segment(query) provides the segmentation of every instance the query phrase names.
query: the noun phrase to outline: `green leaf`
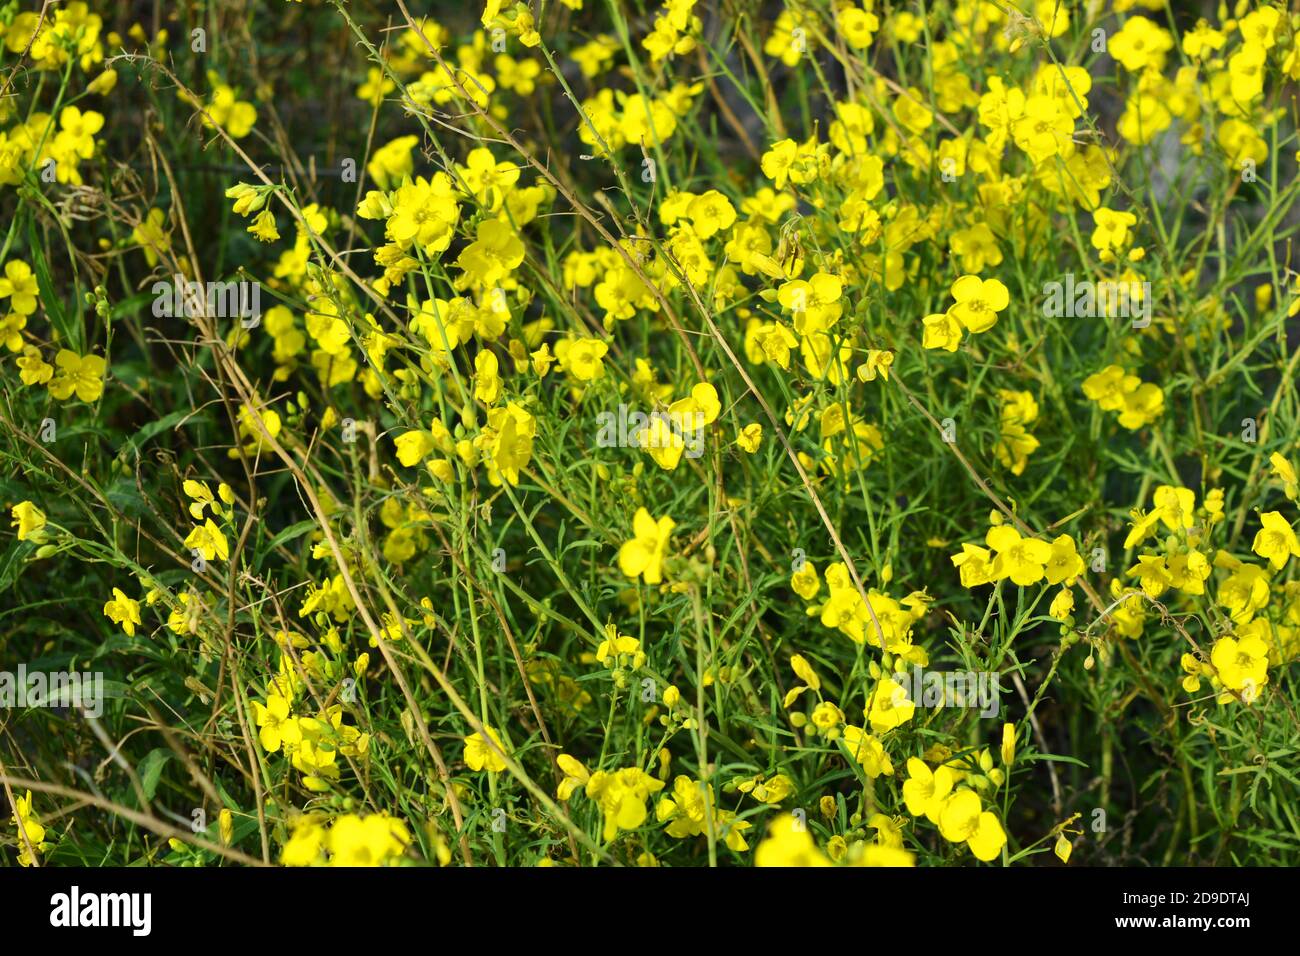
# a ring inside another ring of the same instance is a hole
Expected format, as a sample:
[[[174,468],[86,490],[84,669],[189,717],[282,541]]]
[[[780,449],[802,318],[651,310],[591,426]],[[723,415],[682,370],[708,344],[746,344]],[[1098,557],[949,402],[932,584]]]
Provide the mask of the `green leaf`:
[[[114,303],[111,307],[109,316],[113,319],[118,319],[135,313],[139,310],[151,304],[155,297],[152,292],[140,292]]]
[[[32,546],[16,541],[2,553],[0,553],[0,593],[7,591],[20,576],[26,563],[26,556],[32,552]]]
[[[129,449],[134,453],[138,452],[146,442],[162,431],[172,428],[193,414],[191,410],[183,409],[169,414],[140,428],[127,442],[123,449]]]
[[[260,570],[265,557],[271,554],[276,548],[318,528],[317,522],[311,518],[293,524],[282,530],[272,538],[265,548],[261,552],[254,568]]]
[[[1070,756],[1043,754],[1034,754],[1025,758],[1026,762],[1047,761],[1073,764],[1087,768],[1089,765],[1083,761]]]
[[[172,755],[166,748],[158,748],[151,751],[141,762],[138,769],[138,773],[145,794],[152,800],[156,792],[163,768]]]
[[[44,245],[39,236],[34,218],[29,224],[29,253],[31,257],[33,270],[37,280],[41,303],[48,317],[58,332],[63,345],[81,354],[83,350],[82,329],[70,321],[61,299],[56,295],[54,284],[44,252]]]

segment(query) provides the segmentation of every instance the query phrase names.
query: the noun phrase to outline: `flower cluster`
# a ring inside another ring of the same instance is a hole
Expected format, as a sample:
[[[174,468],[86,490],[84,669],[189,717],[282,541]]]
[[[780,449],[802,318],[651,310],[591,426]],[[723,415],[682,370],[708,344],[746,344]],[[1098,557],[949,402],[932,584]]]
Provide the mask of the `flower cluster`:
[[[67,794],[86,785],[66,756],[118,742],[94,783],[106,792],[182,795],[216,815],[213,833],[165,834],[70,795],[60,837],[17,794],[0,852],[19,861],[197,864],[275,860],[286,866],[412,864],[874,866],[1188,862],[1298,862],[1284,756],[1299,749],[1300,567],[1296,322],[1300,266],[1286,240],[1300,201],[1293,92],[1300,75],[1300,15],[1278,0],[1230,0],[1204,16],[1158,2],[791,0],[768,7],[661,0],[645,5],[496,0],[431,16],[304,0],[247,23],[216,0],[150,30],[101,0],[0,8],[0,51],[11,88],[0,100],[0,487],[10,519],[0,550],[0,592],[15,611],[4,651],[21,662],[91,662],[119,687],[93,726],[69,721],[60,707],[18,707],[0,747],[32,746],[13,762]],[[1101,809],[1123,836],[1077,823],[1080,807]]]

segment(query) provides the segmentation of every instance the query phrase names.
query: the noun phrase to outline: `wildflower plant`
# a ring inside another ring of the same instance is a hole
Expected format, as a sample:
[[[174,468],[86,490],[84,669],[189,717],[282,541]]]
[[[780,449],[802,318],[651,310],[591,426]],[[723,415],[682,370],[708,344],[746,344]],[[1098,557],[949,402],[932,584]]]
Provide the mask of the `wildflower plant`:
[[[120,3],[0,4],[0,504],[0,671],[100,672],[107,701],[93,725],[75,706],[0,707],[0,858],[8,864],[686,866],[1297,864],[1300,616],[1300,343],[1298,17],[1287,3],[811,0],[426,4],[297,0],[179,7],[147,26]]]

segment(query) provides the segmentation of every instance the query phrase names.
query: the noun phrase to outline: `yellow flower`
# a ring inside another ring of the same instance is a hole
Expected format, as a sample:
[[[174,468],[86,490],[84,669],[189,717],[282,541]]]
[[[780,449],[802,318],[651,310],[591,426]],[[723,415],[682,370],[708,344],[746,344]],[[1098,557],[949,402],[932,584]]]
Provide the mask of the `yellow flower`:
[[[866,823],[868,827],[877,830],[876,843],[881,846],[902,849],[903,845],[903,836],[902,827],[906,821],[905,816],[890,817],[882,813],[876,813],[868,817]],[[836,813],[836,803],[834,797],[824,797],[821,802],[822,815],[829,820],[833,820]]]
[[[1186,488],[1161,485],[1156,488],[1153,499],[1153,505],[1157,511],[1163,524],[1173,532],[1191,528],[1194,523],[1195,499],[1194,492]]]
[[[623,574],[630,578],[642,577],[647,585],[656,585],[662,582],[662,564],[667,552],[668,544],[675,522],[667,516],[656,520],[643,506],[636,511],[633,524],[634,537],[621,546],[618,557],[619,567]]]
[[[619,48],[618,41],[607,35],[603,34],[572,50],[569,54],[577,64],[585,78],[594,79],[606,70],[611,64]]]
[[[638,431],[635,436],[637,446],[643,448],[660,467],[669,472],[676,469],[686,448],[686,440],[680,432],[673,427],[672,420],[663,414],[654,414],[647,427]]]
[[[989,550],[964,542],[962,553],[950,556],[950,560],[960,571],[960,580],[963,587],[970,588],[990,583],[997,577],[994,572],[995,558]]]
[[[526,3],[516,2],[511,8],[503,10],[502,0],[487,0],[481,20],[482,27],[489,28],[499,25],[512,35],[516,35],[525,47],[535,47],[540,45],[541,39],[535,25],[533,16]]]
[[[958,321],[948,313],[934,313],[923,318],[923,331],[922,346],[928,349],[940,349],[955,353],[962,339],[962,328]]]
[[[912,133],[919,136],[933,124],[933,112],[924,104],[929,101],[927,94],[914,87],[899,92],[892,105],[892,110],[898,121]]]
[[[1182,40],[1182,50],[1189,57],[1195,59],[1203,59],[1222,49],[1227,39],[1223,32],[1215,29],[1204,19],[1200,19],[1193,30],[1184,32]]]
[[[1218,677],[1226,689],[1239,692],[1243,701],[1250,705],[1257,698],[1262,687],[1268,683],[1268,644],[1258,635],[1251,635],[1238,638],[1224,637],[1216,641],[1211,653],[1211,660]],[[1235,699],[1231,694],[1220,695],[1220,701],[1225,702]]]
[[[20,370],[20,380],[27,386],[44,384],[50,380],[54,373],[54,368],[43,360],[37,347],[30,345],[23,345],[23,356],[15,360]]]
[[[603,360],[609,349],[608,344],[600,339],[588,337],[586,338],[567,338],[559,340],[554,347],[555,358],[561,369],[580,382],[591,382],[603,376]]]
[[[1170,584],[1187,594],[1199,595],[1204,593],[1204,582],[1210,575],[1212,568],[1206,556],[1195,548],[1184,553],[1169,556],[1167,562]]]
[[[182,593],[177,596],[179,606],[168,613],[167,628],[177,634],[192,634],[197,632],[198,622],[198,615],[201,609],[200,603],[193,600],[190,593]]]
[[[277,753],[283,746],[288,753],[301,743],[302,737],[298,722],[290,714],[290,702],[279,694],[273,692],[268,694],[266,705],[256,701],[252,702],[256,724],[259,729],[259,741],[267,753]]]
[[[205,560],[212,561],[218,558],[223,561],[227,560],[229,556],[229,549],[228,542],[223,532],[209,517],[203,525],[196,525],[184,541],[185,547],[193,551],[199,551]]]
[[[807,184],[817,178],[824,163],[828,161],[824,146],[819,147],[814,136],[801,145],[788,138],[774,144],[761,158],[760,164],[763,174],[773,180],[777,190],[784,190],[787,181],[799,185]]]
[[[421,430],[414,430],[403,433],[394,440],[398,458],[401,464],[408,467],[414,466],[420,462],[436,448],[434,437],[430,432]]]
[[[1073,591],[1066,587],[1061,589],[1053,599],[1049,607],[1049,616],[1057,620],[1064,621],[1072,612],[1074,608],[1074,600]]]
[[[104,605],[103,612],[113,622],[121,625],[125,633],[129,636],[133,636],[137,625],[141,624],[140,611],[138,601],[128,598],[119,588],[113,587],[113,598]]]
[[[839,301],[843,291],[843,282],[837,275],[819,271],[808,280],[797,279],[781,284],[776,298],[785,311],[792,314],[795,330],[801,335],[807,336],[828,330],[837,322],[842,313],[842,306]]]
[[[1292,555],[1300,557],[1300,544],[1292,527],[1279,512],[1274,511],[1260,514],[1262,526],[1252,544],[1252,552],[1268,560],[1275,570],[1281,569]]]
[[[1000,754],[1004,766],[1010,768],[1014,762],[1016,739],[1016,731],[1014,723],[1006,722],[1003,726]]]
[[[1123,408],[1125,394],[1134,391],[1140,384],[1140,380],[1137,376],[1129,375],[1118,365],[1110,365],[1101,371],[1090,376],[1083,382],[1082,389],[1086,397],[1098,403],[1103,410],[1114,411]]]
[[[29,789],[25,797],[16,797],[12,818],[19,832],[16,838],[18,849],[18,861],[21,866],[27,867],[36,866],[38,855],[49,846],[44,843],[46,831],[32,811],[32,794]]]
[[[937,825],[945,803],[957,780],[949,767],[942,765],[931,771],[928,765],[918,758],[912,757],[907,762],[908,779],[904,781],[902,790],[905,804],[912,817],[924,816]]]
[[[815,691],[819,690],[821,686],[819,678],[805,658],[801,655],[797,654],[791,656],[791,665],[797,676],[811,689]]]
[[[225,197],[234,199],[233,211],[238,215],[246,216],[261,209],[265,203],[268,194],[265,189],[241,182],[225,190]],[[159,213],[156,226],[160,228],[162,220],[161,210],[151,210],[149,223],[153,224],[153,215],[155,211]],[[143,239],[137,239],[143,243]]]
[[[397,138],[375,150],[366,166],[367,171],[380,189],[388,189],[400,183],[405,176],[409,176],[414,170],[412,151],[418,143],[418,137],[410,135]]]
[[[850,865],[868,867],[915,867],[915,854],[899,847],[857,842],[850,850]]]
[[[670,407],[671,416],[684,422],[689,418],[689,423],[682,426],[690,430],[712,424],[718,417],[721,412],[721,403],[714,385],[702,381],[692,387],[690,395],[673,403]]]
[[[347,814],[336,819],[325,838],[324,845],[330,854],[330,865],[349,867],[386,865],[397,861],[411,841],[411,836],[405,824],[383,814],[374,814],[363,817],[356,814]]]
[[[856,373],[859,379],[864,382],[874,381],[878,376],[883,380],[888,381],[890,368],[894,360],[894,352],[887,350],[868,349],[867,361],[856,369]]]
[[[902,687],[890,678],[884,678],[878,683],[869,700],[865,711],[865,715],[875,733],[882,734],[903,724],[912,719],[916,708],[915,703],[909,699]]]
[[[840,708],[830,701],[822,701],[815,707],[810,719],[813,725],[824,733],[835,730],[844,720],[844,715]],[[827,734],[832,739],[838,734]]]
[[[755,364],[761,364],[767,361],[773,361],[783,369],[789,369],[791,349],[799,344],[798,340],[788,327],[780,323],[751,320],[746,329],[746,353]]]
[[[1017,530],[1009,525],[1000,525],[989,529],[985,541],[996,553],[993,568],[994,579],[1008,577],[1018,586],[1029,586],[1043,578],[1046,572],[1046,566],[1052,558],[1052,546],[1042,540],[1031,538],[1023,538]]]
[[[742,833],[752,826],[748,821],[736,821],[734,812],[720,809],[716,805],[712,787],[684,775],[675,777],[672,795],[663,797],[656,806],[656,819],[662,823],[667,823],[666,832],[671,836],[678,839],[705,834],[712,828],[715,833],[725,834],[725,844],[738,853],[749,849]]]
[[[1267,157],[1267,143],[1250,123],[1235,119],[1226,119],[1219,125],[1216,140],[1234,168],[1239,171],[1247,159],[1261,165]]]
[[[1158,70],[1164,67],[1166,53],[1173,47],[1173,40],[1169,33],[1144,16],[1131,16],[1125,22],[1121,30],[1111,37],[1108,44],[1108,50],[1118,63],[1132,73],[1151,67]]]
[[[386,76],[382,70],[376,67],[370,67],[367,71],[367,80],[355,90],[357,97],[372,106],[377,108],[382,102],[384,97],[395,89],[395,85],[391,79]]]
[[[118,76],[116,71],[110,68],[104,71],[86,86],[87,92],[95,95],[106,96],[116,87]]]
[[[566,775],[557,788],[557,799],[566,802],[578,787],[586,785],[590,778],[590,773],[580,761],[567,754],[561,754],[556,758],[558,767]]]
[[[608,623],[605,627],[606,639],[599,644],[595,656],[596,661],[603,664],[612,661],[607,666],[613,667],[620,663],[620,658],[629,657],[632,669],[639,669],[645,662],[645,654],[641,651],[640,640],[629,636],[618,634],[615,625]]]
[[[993,813],[983,810],[979,796],[971,789],[961,789],[947,798],[939,815],[940,832],[949,842],[966,844],[977,859],[988,862],[996,858],[1007,842],[1005,833],[997,818]]]
[[[53,152],[74,156],[81,159],[90,159],[94,153],[95,145],[94,137],[103,127],[105,120],[103,115],[95,111],[83,111],[75,106],[67,106],[60,113],[60,130],[56,137]]]
[[[502,88],[507,89],[522,97],[529,97],[535,92],[538,78],[541,74],[541,65],[535,59],[523,59],[517,60],[505,54],[499,54],[494,61],[497,82]]]
[[[55,364],[59,369],[48,385],[49,392],[56,400],[65,401],[71,398],[74,392],[79,400],[88,403],[94,402],[101,396],[104,387],[103,378],[106,364],[103,357],[95,355],[79,356],[70,350],[62,349],[56,355]]]
[[[1297,480],[1297,473],[1288,460],[1278,453],[1274,453],[1269,457],[1274,477],[1283,482],[1286,496],[1292,501],[1296,501],[1300,492],[1300,484]]]
[[[418,245],[426,255],[433,256],[448,249],[459,214],[453,183],[448,174],[439,171],[430,180],[418,176],[414,182],[404,184],[391,194],[391,214],[387,218],[386,236],[403,249]],[[378,195],[371,192],[357,213],[364,218],[383,218],[370,212],[370,197]]]
[[[1267,570],[1241,562],[1221,550],[1215,557],[1214,566],[1228,569],[1231,573],[1219,586],[1218,599],[1220,604],[1228,610],[1234,621],[1241,624],[1249,621],[1253,614],[1269,602],[1269,583]]]
[[[1033,12],[1047,37],[1054,38],[1060,36],[1069,29],[1070,20],[1068,7],[1056,0],[1034,0]]]
[[[491,743],[487,742],[480,733],[475,732],[465,738],[464,757],[465,763],[471,770],[480,771],[485,769],[490,773],[498,773],[504,771],[507,766],[504,755],[505,748],[497,732],[485,723],[484,728]]]
[[[650,776],[636,766],[612,772],[598,771],[592,774],[586,785],[585,794],[599,804],[604,821],[603,838],[606,842],[614,839],[620,830],[633,830],[641,826],[649,816],[645,802],[651,794],[663,788],[665,783]]]
[[[317,814],[304,814],[294,823],[290,837],[282,847],[280,861],[284,866],[311,866],[321,861],[327,832]]]
[[[802,567],[792,574],[791,585],[794,591],[802,598],[807,601],[811,601],[820,590],[821,584],[816,568],[811,562],[805,561]]]
[[[737,783],[737,788],[740,792],[749,794],[761,802],[770,805],[776,805],[782,802],[794,792],[795,788],[794,782],[784,774],[776,774],[766,781],[761,774],[751,778],[747,778]]]
[[[1077,552],[1076,545],[1072,537],[1062,534],[1051,542],[1051,552],[1046,568],[1046,579],[1048,584],[1055,585],[1063,583],[1072,583],[1085,569],[1084,563]]]
[[[503,482],[514,486],[518,484],[520,471],[528,467],[531,460],[537,420],[520,405],[510,401],[506,406],[497,406],[488,412],[487,423],[473,443],[483,456],[488,468],[488,480],[494,486],[500,486]]]
[[[1172,582],[1163,558],[1159,555],[1148,555],[1144,554],[1138,556],[1138,564],[1129,569],[1126,573],[1138,577],[1143,590],[1149,597],[1157,600]]]
[[[193,499],[188,507],[191,516],[197,521],[202,520],[205,508],[210,508],[213,514],[219,516],[225,516],[206,482],[188,479],[183,482],[182,488],[187,497]],[[229,504],[233,503],[233,492],[228,485],[221,483],[218,489],[222,500]]]
[[[782,814],[770,824],[767,837],[760,842],[755,852],[754,865],[758,867],[827,867],[832,865],[831,860],[820,851],[812,837],[807,831],[806,825],[790,814]]]
[[[744,426],[738,433],[734,443],[748,454],[755,454],[759,449],[762,438],[762,423],[755,422]]]
[[[1000,413],[1000,437],[994,451],[1000,463],[1017,475],[1024,473],[1030,454],[1037,450],[1040,444],[1037,438],[1029,433],[1026,426],[1036,420],[1038,415],[1038,405],[1030,392],[1000,389],[999,396],[1004,403]]]
[[[1115,211],[1102,207],[1094,211],[1093,215],[1095,228],[1089,239],[1093,247],[1102,253],[1113,253],[1125,247],[1130,240],[1130,229],[1137,221],[1135,214],[1124,211]]]
[[[38,544],[43,543],[44,539],[43,530],[47,521],[45,513],[38,508],[30,501],[23,501],[11,507],[11,524],[18,527],[17,537],[20,542],[30,540]]]
[[[1243,17],[1238,24],[1238,28],[1246,45],[1256,44],[1265,50],[1272,49],[1277,41],[1277,34],[1282,21],[1282,11],[1273,7],[1262,6]]]
[[[1059,155],[1067,155],[1073,150],[1072,139],[1074,124],[1073,119],[1060,100],[1052,96],[1036,94],[1026,98],[1023,114],[1012,122],[1012,133],[1016,145],[1022,149],[1036,165]]]
[[[481,289],[491,289],[498,286],[524,259],[524,245],[510,222],[499,219],[481,221],[476,228],[476,239],[462,250],[457,259],[457,264],[473,281],[474,286]]]
[[[313,718],[299,718],[297,723],[303,738],[292,753],[292,766],[303,774],[302,784],[309,790],[318,793],[327,792],[340,774],[336,763],[339,751],[307,734],[315,732],[317,721]]]
[[[893,765],[879,740],[861,728],[853,725],[844,725],[842,741],[849,753],[862,767],[865,774],[873,779],[881,775],[892,775],[894,771]]]
[[[502,381],[499,374],[499,361],[493,351],[485,350],[478,353],[475,358],[474,389],[474,397],[487,405],[493,405],[501,395]]]
[[[147,263],[151,269],[158,264],[160,253],[170,250],[170,235],[164,230],[165,214],[161,209],[151,207],[144,220],[132,230],[132,240],[141,246]]]
[[[973,275],[965,275],[956,280],[951,289],[951,293],[956,301],[948,310],[948,314],[959,321],[972,334],[985,332],[994,325],[997,319],[997,314],[1009,305],[1009,291],[1003,283],[996,279],[983,280]]]
[[[856,50],[863,50],[870,46],[875,33],[879,28],[879,20],[875,14],[859,7],[850,5],[841,8],[836,15],[836,24],[839,31],[849,46]]]
[[[1068,863],[1072,850],[1072,844],[1069,838],[1063,833],[1058,835],[1053,847],[1053,853],[1064,863]]]
[[[1164,394],[1162,389],[1153,383],[1143,383],[1134,390],[1126,394],[1123,399],[1123,408],[1118,420],[1122,426],[1131,430],[1137,430],[1144,426],[1153,422],[1163,414],[1164,406]]]
[[[276,242],[280,237],[273,214],[268,208],[258,214],[248,228],[248,232],[261,241],[266,242]]]
[[[736,212],[730,201],[721,193],[716,190],[709,190],[692,199],[686,209],[686,217],[691,220],[696,235],[702,240],[707,240],[720,231],[729,230],[736,220]]]
[[[210,101],[206,107],[206,114],[203,118],[204,125],[209,128],[218,127],[224,129],[232,139],[241,139],[249,134],[257,118],[256,108],[249,102],[239,100],[233,88],[224,84],[219,84],[215,87]]]
[[[34,273],[28,264],[19,260],[11,260],[4,266],[4,275],[0,280],[0,299],[10,298],[10,305],[14,312],[20,315],[29,316],[35,312],[38,303],[39,289]]]

